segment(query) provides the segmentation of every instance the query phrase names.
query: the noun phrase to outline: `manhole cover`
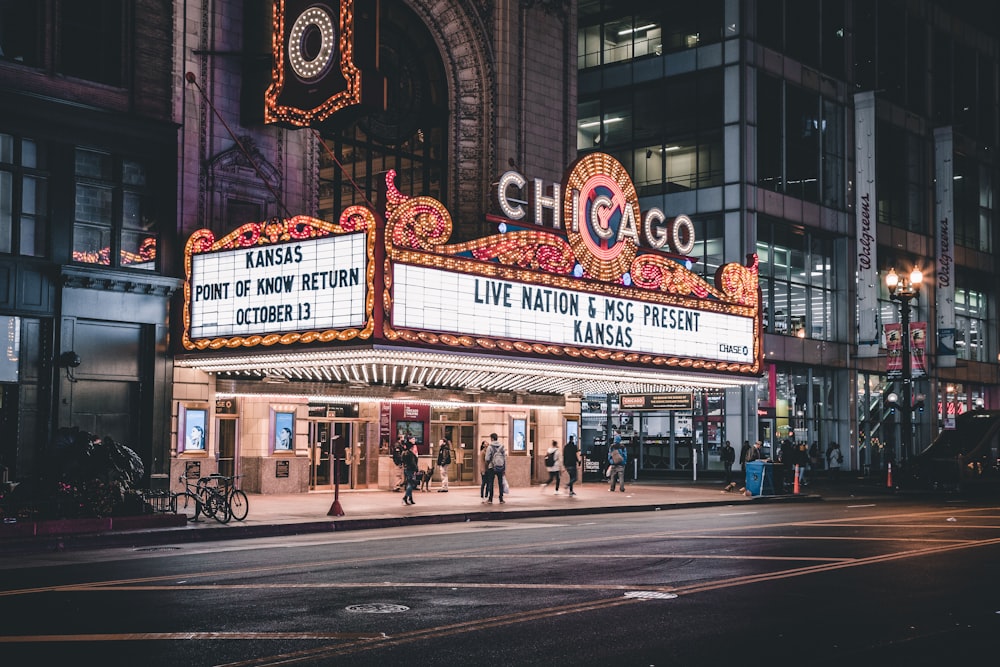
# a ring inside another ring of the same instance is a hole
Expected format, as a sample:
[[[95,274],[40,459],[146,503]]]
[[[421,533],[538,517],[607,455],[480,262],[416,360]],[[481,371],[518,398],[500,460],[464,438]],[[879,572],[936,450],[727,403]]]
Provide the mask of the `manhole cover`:
[[[409,607],[401,605],[381,603],[373,603],[369,604],[351,605],[345,608],[350,612],[379,614],[396,613],[408,611]]]
[[[149,552],[162,551],[179,550],[181,547],[146,547],[142,548],[137,548],[133,551],[140,552]]]
[[[673,599],[678,597],[676,594],[663,592],[651,591],[631,591],[625,593],[624,597],[628,598],[651,599]]]

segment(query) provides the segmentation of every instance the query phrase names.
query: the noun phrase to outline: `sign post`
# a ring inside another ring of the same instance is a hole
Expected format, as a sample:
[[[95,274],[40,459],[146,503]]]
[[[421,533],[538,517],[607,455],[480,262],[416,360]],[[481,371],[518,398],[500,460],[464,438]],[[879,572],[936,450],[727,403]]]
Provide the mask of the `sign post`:
[[[339,500],[339,491],[340,463],[344,450],[344,445],[336,441],[340,439],[340,435],[333,435],[330,439],[334,441],[333,448],[333,454],[334,464],[333,468],[334,480],[334,500],[327,514],[329,516],[344,516],[345,514]]]

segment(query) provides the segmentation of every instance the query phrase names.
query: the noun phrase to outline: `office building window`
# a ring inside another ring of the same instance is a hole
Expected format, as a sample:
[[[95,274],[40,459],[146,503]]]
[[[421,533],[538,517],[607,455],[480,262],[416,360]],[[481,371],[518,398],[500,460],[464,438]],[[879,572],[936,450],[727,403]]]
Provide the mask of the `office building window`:
[[[143,162],[94,150],[77,148],[75,158],[75,214],[73,234],[73,261],[115,267],[148,270],[156,270],[157,238],[157,223],[149,189],[147,168]]]
[[[824,0],[820,2],[802,2],[798,0],[769,0],[756,3],[756,40],[769,48],[780,51],[804,64],[822,71],[836,78],[843,78],[845,70],[845,43],[846,35],[845,0]]]
[[[833,263],[834,251],[833,240],[763,216],[758,225],[758,250],[765,330],[771,333],[823,340],[832,340],[835,336],[834,325],[837,281]]]
[[[987,360],[987,347],[989,343],[987,336],[989,320],[986,293],[963,288],[957,288],[955,294],[955,344],[956,354],[959,359],[983,362]]]
[[[690,2],[641,0],[624,7],[622,3],[611,0],[580,0],[578,12],[578,68],[582,69],[658,56],[721,41],[723,33],[723,0],[707,0],[695,3]]]
[[[47,252],[49,218],[47,157],[44,145],[31,139],[0,133],[0,252],[25,256],[45,256]]]
[[[833,208],[843,209],[845,205],[845,181],[844,111],[841,106],[812,92],[786,83],[760,71],[757,78],[758,93],[757,124],[757,164],[758,186]]]
[[[956,153],[953,157],[953,198],[955,222],[955,244],[988,253],[992,251],[992,232],[998,213],[994,202],[998,176],[995,168],[988,164],[978,162],[974,157]]]
[[[723,181],[722,111],[724,107],[721,69],[715,68],[661,80],[625,91],[619,90],[607,93],[597,100],[581,100],[578,109],[578,151],[600,150],[616,157],[632,175],[640,197],[722,185]],[[669,105],[671,114],[661,112]]]

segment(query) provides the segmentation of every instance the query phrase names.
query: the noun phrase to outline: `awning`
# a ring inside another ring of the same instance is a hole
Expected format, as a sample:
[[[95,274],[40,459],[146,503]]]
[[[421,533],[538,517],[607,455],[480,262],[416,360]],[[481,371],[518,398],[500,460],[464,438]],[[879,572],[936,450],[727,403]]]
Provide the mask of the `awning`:
[[[223,355],[178,357],[177,366],[197,369],[227,379],[243,379],[277,383],[301,381],[328,383],[353,388],[380,386],[390,388],[459,390],[471,395],[480,392],[522,392],[558,395],[604,393],[640,393],[724,388],[756,385],[757,379],[705,373],[683,368],[639,368],[623,365],[537,360],[512,357],[376,347],[372,348],[263,353],[233,356]]]

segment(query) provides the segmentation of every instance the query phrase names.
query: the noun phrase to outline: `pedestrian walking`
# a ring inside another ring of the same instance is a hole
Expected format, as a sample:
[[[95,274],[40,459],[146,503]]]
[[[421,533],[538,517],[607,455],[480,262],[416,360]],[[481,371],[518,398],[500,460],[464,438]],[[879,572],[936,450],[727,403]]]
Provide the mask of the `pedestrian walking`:
[[[735,450],[728,439],[724,445],[721,452],[721,460],[723,464],[725,473],[725,481],[727,486],[732,483],[732,470],[735,459]]]
[[[830,443],[826,456],[830,479],[833,480],[837,478],[843,461],[843,456],[838,443]]]
[[[404,452],[402,456],[405,485],[405,492],[403,498],[403,505],[411,505],[415,504],[412,495],[413,491],[417,484],[416,475],[419,468],[419,461],[417,453],[417,446],[415,442],[411,442],[409,449]]]
[[[568,441],[563,449],[563,464],[567,472],[568,480],[567,488],[569,496],[575,496],[574,485],[577,479],[579,460],[579,451],[574,439],[574,436],[570,436]]]
[[[795,453],[795,463],[797,466],[798,481],[801,488],[808,485],[806,474],[809,467],[809,457],[807,444],[803,441],[798,443]]]
[[[745,477],[745,465],[748,459],[748,455],[753,448],[749,441],[745,440],[741,448],[739,462]]]
[[[488,446],[487,442],[483,440],[480,447],[479,454],[480,471],[481,479],[480,495],[483,502],[486,500],[489,479],[493,472],[489,468],[485,458]]]
[[[437,460],[437,464],[439,471],[441,482],[441,487],[437,492],[448,492],[449,481],[448,468],[452,461],[452,455],[450,443],[447,439],[442,438],[439,443],[439,448]]]
[[[488,470],[492,471],[488,485],[488,496],[487,503],[493,504],[494,492],[495,488],[499,488],[499,503],[504,505],[504,479],[506,464],[506,450],[503,444],[499,442],[497,433],[492,433],[490,437],[490,443],[487,448],[485,457]]]
[[[562,454],[556,440],[553,440],[544,457],[544,464],[548,473],[548,478],[546,482],[540,486],[543,492],[553,481],[555,484],[555,495],[560,494],[560,483],[562,464]]]
[[[627,449],[622,441],[621,436],[616,434],[611,448],[608,455],[608,461],[610,465],[610,486],[609,491],[615,491],[616,482],[619,484],[621,493],[625,491],[625,467],[627,463]]]

